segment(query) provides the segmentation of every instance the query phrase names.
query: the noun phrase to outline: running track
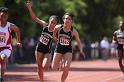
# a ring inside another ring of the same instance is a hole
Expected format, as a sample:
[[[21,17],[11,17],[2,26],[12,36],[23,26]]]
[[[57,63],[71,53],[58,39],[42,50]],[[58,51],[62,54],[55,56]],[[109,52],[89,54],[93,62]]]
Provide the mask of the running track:
[[[66,81],[67,82],[124,82],[124,77],[122,73],[119,68],[117,61],[118,60],[112,59],[111,60],[105,61],[101,60],[89,61],[73,62],[72,62],[69,75]],[[17,64],[13,65],[8,65],[8,69],[6,73],[6,75],[5,82],[41,82],[38,79],[37,73],[36,64],[26,64],[20,65]],[[62,72],[60,71],[55,72],[51,71],[47,72],[45,72],[45,82],[60,82],[60,77]]]

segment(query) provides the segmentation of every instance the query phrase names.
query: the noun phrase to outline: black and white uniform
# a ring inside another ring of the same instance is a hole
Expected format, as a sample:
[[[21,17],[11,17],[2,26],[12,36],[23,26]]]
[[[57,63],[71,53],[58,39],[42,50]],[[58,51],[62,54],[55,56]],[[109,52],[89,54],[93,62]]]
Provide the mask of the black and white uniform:
[[[42,54],[51,53],[51,49],[53,38],[53,32],[48,30],[48,27],[45,28],[44,27],[41,35],[40,40],[36,47],[36,50],[39,52],[44,53]]]
[[[71,43],[72,39],[72,35],[73,27],[71,27],[71,29],[67,32],[64,31],[64,29],[63,25],[62,25],[58,33],[58,41],[57,45],[55,49],[55,52],[59,53],[64,54],[68,52],[71,52],[72,54],[72,44]]]
[[[115,30],[114,34],[117,38],[117,42],[118,46],[117,49],[119,49],[123,50],[124,40],[124,31],[121,31],[120,29],[116,31]]]

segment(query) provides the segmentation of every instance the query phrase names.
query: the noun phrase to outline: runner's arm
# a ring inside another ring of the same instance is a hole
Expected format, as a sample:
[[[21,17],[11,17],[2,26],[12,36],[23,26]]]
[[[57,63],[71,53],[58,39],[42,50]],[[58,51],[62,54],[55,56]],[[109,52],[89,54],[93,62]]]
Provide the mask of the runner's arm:
[[[80,52],[85,58],[85,55],[82,48],[83,48],[82,45],[78,32],[77,33],[76,28],[75,30],[74,28],[72,33],[76,40],[78,44],[80,51]]]
[[[53,32],[53,37],[56,42],[58,38],[58,32],[61,26],[62,25],[56,25]]]
[[[28,8],[31,18],[38,23],[44,27],[46,27],[47,23],[46,22],[42,20],[37,17],[36,16],[32,9],[30,1],[28,1],[30,0],[26,1],[26,7]]]
[[[20,34],[20,30],[19,29],[15,24],[11,24],[10,29],[15,31],[17,40],[17,45],[20,46],[21,46]]]

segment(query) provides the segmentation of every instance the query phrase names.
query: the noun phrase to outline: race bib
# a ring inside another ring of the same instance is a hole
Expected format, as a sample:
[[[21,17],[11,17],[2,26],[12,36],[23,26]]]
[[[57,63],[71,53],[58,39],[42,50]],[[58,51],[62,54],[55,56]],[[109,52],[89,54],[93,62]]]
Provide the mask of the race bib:
[[[63,45],[67,45],[65,46],[69,45],[69,41],[70,43],[69,39],[62,37],[60,39],[60,44]]]
[[[5,36],[0,36],[0,43],[5,43],[6,41],[6,40]]]
[[[117,35],[117,40],[119,44],[124,44],[124,33],[122,32]]]
[[[120,44],[124,44],[124,39],[122,38],[118,38],[118,43]]]
[[[42,35],[40,39],[41,42],[45,45],[47,45],[49,41],[49,39]]]

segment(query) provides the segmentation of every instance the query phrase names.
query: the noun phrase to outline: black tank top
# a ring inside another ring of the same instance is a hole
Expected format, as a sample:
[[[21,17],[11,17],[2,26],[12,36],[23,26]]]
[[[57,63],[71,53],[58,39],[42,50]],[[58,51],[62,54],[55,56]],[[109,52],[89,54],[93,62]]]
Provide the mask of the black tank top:
[[[114,31],[116,32],[114,33],[117,38],[117,43],[119,44],[123,44],[124,46],[124,32],[120,30],[116,30],[118,31]]]
[[[67,32],[64,31],[63,25],[62,25],[58,33],[58,46],[64,46],[62,47],[67,46],[71,46],[72,35],[73,27],[71,27],[71,29]]]
[[[48,27],[45,28],[44,27],[40,38],[40,42],[45,46],[51,48],[53,39],[53,32],[51,30],[51,33],[48,29]]]

